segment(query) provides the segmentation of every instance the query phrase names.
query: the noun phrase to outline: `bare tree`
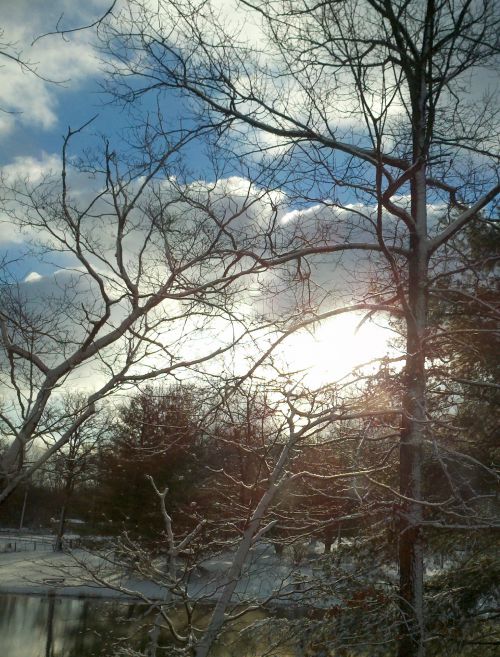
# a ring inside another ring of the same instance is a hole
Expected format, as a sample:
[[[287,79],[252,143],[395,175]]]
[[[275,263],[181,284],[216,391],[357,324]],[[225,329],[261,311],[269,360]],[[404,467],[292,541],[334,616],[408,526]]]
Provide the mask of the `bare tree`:
[[[60,510],[54,548],[57,552],[63,550],[66,521],[72,498],[77,488],[86,485],[90,490],[92,480],[95,475],[95,459],[109,429],[109,419],[102,414],[96,414],[80,425],[70,437],[67,443],[55,454],[53,458],[46,466],[45,471],[51,477],[53,490],[59,492],[60,500]],[[80,401],[78,395],[74,394],[65,398],[61,402],[62,408],[54,409],[50,415],[58,417],[59,422],[63,422],[66,417],[71,421],[78,412]],[[57,441],[60,435],[59,426],[55,433],[53,440]],[[48,447],[51,441],[47,434],[44,438]],[[87,404],[84,397],[83,405]]]
[[[39,63],[31,60],[25,51],[25,45],[9,39],[9,36],[4,27],[0,27],[0,67],[5,66],[4,62],[13,63],[19,67],[20,71],[27,73],[45,82],[55,85],[60,85],[68,81],[63,79],[55,80],[48,77],[40,70]],[[64,39],[69,34],[94,29],[96,31],[103,22],[112,12],[117,2],[110,2],[108,9],[93,21],[88,24],[66,29],[61,25],[62,15],[57,23],[55,31],[40,35],[34,39],[30,45],[33,46],[38,40],[55,35],[61,35]],[[0,112],[12,113],[6,108],[0,107]]]
[[[206,656],[225,622],[230,620],[234,591],[253,543],[284,511],[278,502],[289,481],[303,482],[307,491],[347,477],[350,492],[366,510],[390,511],[399,565],[399,615],[386,642],[399,637],[399,657],[422,657],[429,642],[424,614],[424,546],[426,526],[487,526],[491,517],[464,502],[461,490],[429,491],[424,477],[430,448],[436,445],[440,477],[451,479],[443,436],[443,404],[437,404],[440,373],[430,365],[451,327],[429,307],[429,298],[451,298],[454,279],[445,273],[459,269],[460,238],[468,227],[486,221],[499,188],[493,144],[498,131],[492,93],[480,95],[468,81],[477,71],[485,74],[498,52],[498,14],[493,0],[442,1],[347,0],[310,5],[295,1],[243,3],[256,25],[257,42],[247,44],[231,24],[226,29],[205,2],[146,2],[130,0],[120,15],[107,17],[107,47],[111,51],[110,86],[119,99],[130,102],[151,91],[157,94],[180,89],[198,115],[195,129],[168,129],[162,116],[144,121],[140,154],[127,152],[127,166],[108,143],[100,160],[81,162],[79,170],[98,181],[89,193],[80,192],[81,177],[70,173],[68,147],[76,133],[69,131],[63,148],[61,180],[6,187],[6,207],[45,258],[68,258],[48,289],[40,282],[16,282],[6,262],[0,315],[4,355],[1,372],[7,391],[0,418],[11,443],[2,463],[6,481],[3,499],[68,441],[106,395],[157,376],[181,377],[228,353],[251,360],[223,388],[223,398],[262,366],[293,332],[347,312],[365,312],[365,322],[382,312],[403,340],[404,372],[390,371],[386,360],[377,378],[355,370],[345,386],[297,394],[287,375],[276,450],[268,450],[244,433],[237,447],[265,468],[222,472],[224,479],[237,485],[247,518],[206,634],[199,643],[190,632],[181,638],[186,648]],[[28,446],[54,428],[48,401],[88,373],[93,382],[85,404],[61,427],[56,441],[33,465],[25,462]],[[306,455],[326,439],[315,437],[340,422],[339,436],[356,446],[344,452],[352,459],[337,472],[311,468]],[[183,173],[182,149],[203,137],[209,141],[215,157],[213,183],[195,182]],[[174,536],[166,492],[156,487],[173,564],[187,537]],[[465,291],[494,317],[498,311],[477,288]],[[186,589],[167,579],[166,583],[190,609]],[[217,381],[228,360],[214,370],[206,369],[203,375]],[[446,403],[459,404],[461,389],[454,385]],[[219,180],[222,171],[241,172],[242,178]],[[248,294],[259,301],[249,313]],[[274,302],[264,305],[262,286]]]
[[[498,5],[492,0],[437,1],[355,0],[310,4],[293,0],[242,3],[258,30],[255,44],[235,34],[234,24],[225,28],[217,14],[206,2],[158,2],[153,10],[147,2],[132,0],[107,31],[107,45],[114,58],[111,66],[112,92],[128,103],[147,93],[181,89],[195,102],[201,122],[217,126],[217,147],[231,148],[231,135],[237,135],[238,155],[261,153],[259,164],[299,203],[297,215],[307,216],[307,205],[323,206],[323,218],[329,209],[332,225],[323,234],[322,250],[305,233],[293,244],[301,282],[314,278],[313,254],[345,249],[371,253],[371,270],[383,271],[364,291],[354,288],[363,301],[397,307],[403,315],[406,359],[402,390],[403,407],[399,451],[398,526],[401,613],[404,626],[399,646],[399,657],[424,656],[426,641],[423,598],[424,498],[422,475],[425,440],[435,432],[437,419],[430,416],[427,403],[429,340],[438,329],[429,320],[430,271],[443,259],[448,243],[468,225],[486,218],[499,191],[495,144],[498,131],[493,93],[475,89],[478,74],[486,76],[498,53]]]
[[[34,255],[54,263],[55,276],[35,281],[19,282],[11,272],[9,261],[4,262],[2,287],[1,340],[3,352],[1,369],[4,397],[1,418],[3,432],[12,440],[1,461],[4,480],[3,499],[62,447],[94,412],[99,401],[118,389],[162,376],[183,376],[215,357],[221,359],[238,345],[248,343],[263,324],[255,325],[242,292],[258,284],[258,274],[267,268],[260,255],[268,250],[266,234],[275,217],[268,191],[247,184],[234,201],[225,187],[182,183],[181,148],[205,130],[174,131],[169,136],[163,131],[146,135],[147,157],[140,150],[138,161],[130,151],[126,167],[107,143],[101,161],[82,162],[79,172],[70,172],[69,143],[79,131],[69,131],[63,146],[61,175],[33,183],[5,181],[5,207],[32,245]],[[86,401],[63,419],[53,416],[49,401],[74,385],[87,387]],[[60,435],[34,463],[25,464],[25,455],[30,443],[57,429]],[[87,192],[75,191],[89,173],[95,182]],[[243,227],[240,218],[259,209],[263,216],[250,218]]]
[[[164,526],[162,534],[151,549],[144,539],[123,535],[114,550],[104,555],[104,560],[111,569],[112,578],[106,577],[106,568],[90,571],[96,582],[143,601],[156,610],[148,655],[160,654],[173,639],[178,645],[179,654],[205,656],[210,654],[218,641],[224,642],[231,627],[248,614],[268,604],[298,600],[309,592],[312,602],[320,585],[302,572],[298,559],[283,560],[270,549],[269,536],[280,517],[280,498],[291,493],[303,478],[315,478],[315,473],[303,469],[303,452],[339,423],[361,421],[371,416],[371,411],[350,412],[326,402],[321,394],[316,399],[293,383],[279,385],[260,382],[256,388],[239,388],[234,399],[219,402],[213,423],[204,417],[208,472],[203,485],[203,501],[195,489],[186,491],[186,502],[195,499],[193,522],[188,529],[175,521],[168,488],[159,489],[152,477],[148,478],[157,497]],[[355,462],[318,478],[340,483],[376,473],[387,466],[375,462],[366,470],[357,469]],[[117,583],[116,568],[123,568],[124,561],[133,577],[156,583],[153,592],[134,588],[134,580]],[[198,630],[198,612],[208,603],[213,604],[204,632]],[[309,537],[306,518],[302,539]],[[221,567],[215,572],[208,567],[218,562]],[[160,634],[161,628],[167,629],[170,637]],[[278,632],[273,640],[282,642],[283,638]],[[337,585],[343,577],[336,573]],[[330,584],[322,578],[322,586]]]

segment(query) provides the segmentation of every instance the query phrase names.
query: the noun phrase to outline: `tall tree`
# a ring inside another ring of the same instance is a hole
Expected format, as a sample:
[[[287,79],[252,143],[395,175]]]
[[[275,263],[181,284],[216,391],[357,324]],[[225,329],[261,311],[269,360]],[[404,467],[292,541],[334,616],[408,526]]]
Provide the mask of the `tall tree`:
[[[422,478],[425,439],[435,430],[437,419],[428,415],[426,361],[433,329],[428,314],[434,262],[442,259],[450,240],[468,225],[487,215],[499,190],[495,142],[498,131],[494,101],[488,90],[481,94],[470,81],[486,75],[498,52],[499,16],[495,0],[342,0],[335,2],[308,3],[301,0],[246,0],[240,5],[248,10],[247,24],[253,19],[255,41],[248,40],[231,25],[223,26],[219,12],[206,2],[182,1],[149,3],[133,0],[109,27],[106,41],[113,56],[110,66],[114,93],[128,102],[151,91],[181,90],[195,103],[204,126],[212,122],[216,143],[225,155],[235,135],[238,155],[264,153],[254,167],[299,203],[295,218],[315,215],[324,221],[314,237],[306,230],[280,254],[277,240],[271,244],[275,259],[266,259],[265,265],[301,257],[296,274],[303,283],[315,270],[312,255],[346,251],[371,253],[365,268],[379,276],[365,289],[353,276],[354,295],[367,305],[397,308],[404,318],[405,352],[399,458],[398,527],[401,629],[399,657],[423,657],[426,644],[423,593],[424,514],[425,500]],[[336,303],[326,296],[325,305]]]
[[[63,542],[67,516],[73,496],[78,488],[84,488],[91,489],[95,479],[96,469],[96,458],[108,432],[107,421],[103,416],[95,415],[78,427],[70,437],[66,445],[56,453],[52,461],[48,463],[45,471],[50,473],[56,497],[60,497],[60,506],[59,517],[55,542],[55,549],[60,552],[63,548]],[[78,394],[68,397],[62,401],[63,409],[57,411],[59,415],[72,417],[79,404],[85,405],[85,399],[79,399]]]
[[[498,579],[498,561],[495,555],[498,550],[498,450],[500,397],[498,351],[500,346],[498,277],[499,245],[498,223],[479,222],[469,226],[448,244],[449,268],[434,271],[435,284],[430,302],[430,313],[433,323],[440,328],[442,338],[432,343],[432,365],[429,369],[429,407],[439,419],[425,453],[426,493],[429,499],[447,499],[445,507],[427,514],[428,542],[433,552],[441,557],[442,568],[430,578],[429,614],[433,624],[428,653],[439,656],[443,644],[464,655],[493,654],[498,650],[498,639],[495,635],[494,593]]]
[[[0,503],[57,452],[93,414],[103,399],[127,385],[146,382],[158,376],[181,376],[202,368],[206,362],[226,355],[261,329],[254,312],[248,312],[247,289],[259,284],[257,276],[267,268],[257,255],[267,250],[267,234],[276,219],[270,204],[272,197],[267,190],[246,184],[235,196],[227,186],[202,187],[186,181],[181,152],[206,131],[202,127],[184,128],[174,124],[168,132],[161,117],[150,118],[143,127],[141,143],[132,145],[123,161],[105,140],[101,154],[76,161],[70,154],[71,145],[82,129],[69,130],[63,144],[60,172],[37,181],[4,179],[2,189],[4,209],[29,241],[28,255],[50,262],[55,274],[33,281],[19,281],[15,264],[6,257],[1,261],[0,374],[3,393],[0,426],[9,444],[3,455],[0,469],[3,479]],[[75,382],[86,383],[86,403],[58,420],[51,415],[58,395],[73,389]],[[59,425],[59,436],[32,463],[25,462],[29,446]],[[240,218],[247,213],[252,217],[243,230]]]
[[[190,502],[197,498],[197,489],[202,473],[200,458],[200,442],[192,396],[187,390],[154,388],[150,387],[132,397],[129,403],[119,408],[101,461],[100,492],[101,512],[114,522],[112,526],[125,529],[135,536],[155,536],[161,527],[161,516],[158,512],[156,496],[149,480],[151,477],[159,489],[168,488],[169,507],[177,529],[186,529],[186,515]]]

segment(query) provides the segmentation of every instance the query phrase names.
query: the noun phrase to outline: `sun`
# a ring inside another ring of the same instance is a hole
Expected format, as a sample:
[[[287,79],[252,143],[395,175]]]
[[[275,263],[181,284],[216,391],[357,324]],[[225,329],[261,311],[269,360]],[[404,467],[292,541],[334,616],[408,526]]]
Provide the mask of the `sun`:
[[[324,321],[312,331],[303,330],[297,332],[286,339],[282,346],[280,356],[285,364],[306,385],[312,388],[317,388],[339,380],[349,375],[353,370],[362,366],[367,369],[375,370],[379,359],[389,355],[391,351],[389,343],[392,333],[387,325],[369,320],[360,325],[364,316],[356,312],[331,318]]]

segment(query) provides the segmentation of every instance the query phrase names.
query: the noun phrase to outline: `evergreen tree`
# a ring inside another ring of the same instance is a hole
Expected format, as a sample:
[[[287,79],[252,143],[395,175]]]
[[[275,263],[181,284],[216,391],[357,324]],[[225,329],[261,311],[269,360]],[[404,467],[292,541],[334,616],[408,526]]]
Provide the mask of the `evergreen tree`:
[[[148,477],[152,477],[159,490],[168,487],[167,504],[177,523],[189,524],[188,510],[191,499],[196,497],[196,487],[200,466],[199,455],[200,449],[191,393],[181,388],[163,390],[149,388],[133,396],[128,403],[121,406],[118,411],[110,440],[102,462],[102,510],[108,521],[134,534],[152,536],[162,528],[162,521],[158,501]]]

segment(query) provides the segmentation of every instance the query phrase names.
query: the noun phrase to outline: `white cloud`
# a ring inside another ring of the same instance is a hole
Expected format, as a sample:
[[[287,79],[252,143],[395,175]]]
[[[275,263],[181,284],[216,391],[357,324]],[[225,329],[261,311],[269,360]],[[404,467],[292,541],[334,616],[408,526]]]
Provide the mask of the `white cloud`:
[[[6,181],[13,182],[17,179],[28,179],[33,183],[40,181],[45,176],[51,173],[59,171],[61,167],[61,161],[59,155],[46,153],[42,153],[41,157],[37,158],[30,156],[19,156],[14,158],[12,162],[2,167],[2,175]]]
[[[42,276],[36,272],[32,271],[34,272],[29,273],[24,279],[23,283],[29,283],[36,282],[42,279]]]
[[[23,123],[32,123],[44,129],[48,129],[55,124],[57,119],[55,111],[56,100],[54,94],[50,92],[47,83],[38,78],[34,77],[28,72],[22,69],[13,62],[9,62],[2,72],[2,84],[0,88],[0,107],[12,113],[10,116],[15,119],[4,126],[4,133],[6,128],[13,129],[17,120]]]
[[[15,120],[14,116],[5,112],[0,112],[0,140],[4,136],[10,133],[13,129],[15,124]]]
[[[91,41],[93,34],[91,30],[77,32],[63,39],[59,35],[47,36],[32,43],[37,36],[55,30],[61,17],[66,16],[61,27],[72,27],[92,22],[108,4],[107,0],[97,0],[86,5],[86,12],[77,11],[74,3],[63,0],[57,0],[49,7],[46,2],[14,2],[2,15],[2,33],[0,33],[0,51],[19,58],[29,66],[27,68],[6,57],[1,57],[0,109],[12,113],[0,117],[0,138],[13,130],[17,124],[30,124],[46,130],[57,124],[58,95],[67,88],[73,89],[98,71],[99,64]]]
[[[29,156],[20,156],[16,157],[8,164],[0,168],[0,174],[3,181],[9,185],[14,185],[18,181],[28,180],[33,184],[41,181],[45,176],[60,171],[61,167],[61,161],[59,155],[47,153],[42,153],[41,157],[37,158]],[[0,212],[0,245],[11,244],[20,244],[26,241],[27,236],[31,231],[27,228],[20,229],[8,214],[13,199],[6,196],[3,200],[3,206]]]
[[[6,245],[21,244],[25,242],[25,236],[21,232],[18,227],[11,222],[9,218],[4,218],[4,215],[0,213],[0,247],[4,247]]]

